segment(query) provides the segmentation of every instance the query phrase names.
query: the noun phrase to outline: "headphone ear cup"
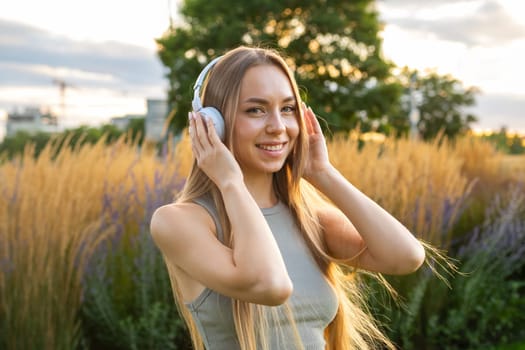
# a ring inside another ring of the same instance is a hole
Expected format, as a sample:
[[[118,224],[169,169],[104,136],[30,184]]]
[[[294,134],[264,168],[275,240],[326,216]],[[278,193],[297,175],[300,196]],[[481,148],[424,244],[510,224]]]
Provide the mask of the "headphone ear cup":
[[[206,117],[211,119],[214,125],[217,134],[222,141],[224,141],[225,137],[225,128],[224,119],[222,115],[216,108],[212,107],[202,107],[198,112],[202,114],[200,115],[206,116]]]

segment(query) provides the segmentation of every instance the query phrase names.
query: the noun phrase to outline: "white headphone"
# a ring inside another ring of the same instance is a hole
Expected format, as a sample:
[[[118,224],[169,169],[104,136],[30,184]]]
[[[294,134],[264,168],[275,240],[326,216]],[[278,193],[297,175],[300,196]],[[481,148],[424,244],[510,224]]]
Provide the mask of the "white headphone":
[[[200,90],[203,83],[209,70],[223,57],[219,56],[211,61],[202,71],[199,75],[195,83],[194,88],[194,94],[192,102],[193,111],[200,113],[203,117],[208,118],[212,120],[216,131],[220,139],[224,141],[225,134],[225,130],[224,119],[220,111],[213,107],[203,107],[200,97]]]

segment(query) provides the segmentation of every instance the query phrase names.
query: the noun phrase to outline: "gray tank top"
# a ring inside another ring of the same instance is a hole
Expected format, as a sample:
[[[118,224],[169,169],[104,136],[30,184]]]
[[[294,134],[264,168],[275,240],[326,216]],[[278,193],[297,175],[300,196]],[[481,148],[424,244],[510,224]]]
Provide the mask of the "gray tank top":
[[[325,350],[324,331],[335,316],[338,306],[338,301],[336,295],[319,268],[305,243],[289,209],[280,201],[275,207],[261,209],[277,242],[293,284],[293,293],[288,301],[294,316],[295,322],[305,350]],[[230,298],[206,288],[195,300],[186,304],[194,319],[207,350],[233,350],[240,349],[235,330],[232,311],[232,302]],[[269,320],[270,334],[269,338],[271,350],[293,349],[297,348],[293,329],[283,311],[283,305],[274,307],[267,307],[271,315],[281,315]],[[209,197],[202,197],[195,201],[209,212],[215,222],[218,238],[223,243],[224,235],[218,219],[217,211]],[[280,327],[271,327],[277,323]]]

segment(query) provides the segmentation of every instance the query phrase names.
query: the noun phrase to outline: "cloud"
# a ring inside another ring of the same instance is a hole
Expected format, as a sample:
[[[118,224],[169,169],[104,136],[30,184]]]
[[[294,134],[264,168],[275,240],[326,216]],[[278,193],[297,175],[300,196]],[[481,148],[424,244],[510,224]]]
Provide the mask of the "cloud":
[[[525,132],[525,102],[525,96],[513,96],[497,94],[483,94],[476,97],[476,106],[470,108],[469,110],[477,116],[479,120],[476,126],[483,126],[483,128],[491,128],[497,130],[503,126],[507,126],[516,131]]]
[[[419,7],[425,6],[426,7],[434,5],[455,4],[459,2],[458,0],[427,0],[423,2],[420,0],[381,0],[377,1],[382,5],[384,4],[396,6]],[[479,0],[463,0],[463,2],[474,2]]]
[[[142,85],[165,85],[163,67],[154,52],[142,47],[116,42],[99,42],[74,40],[60,35],[55,35],[40,29],[10,21],[0,19],[0,81],[0,85],[49,85],[53,77],[68,80],[75,84],[113,88],[129,89],[138,88]]]
[[[525,26],[516,22],[503,6],[494,0],[482,1],[470,0],[461,4],[477,5],[475,11],[458,14],[453,12],[447,17],[428,19],[421,19],[415,16],[411,16],[409,12],[405,12],[403,16],[396,16],[388,17],[388,11],[396,6],[414,7],[420,4],[418,8],[422,8],[421,3],[414,0],[395,0],[384,3],[388,24],[395,24],[402,28],[429,34],[444,40],[463,43],[469,46],[498,46],[519,39],[525,38]],[[450,5],[459,5],[454,1],[426,1],[424,9],[428,10],[434,7]]]

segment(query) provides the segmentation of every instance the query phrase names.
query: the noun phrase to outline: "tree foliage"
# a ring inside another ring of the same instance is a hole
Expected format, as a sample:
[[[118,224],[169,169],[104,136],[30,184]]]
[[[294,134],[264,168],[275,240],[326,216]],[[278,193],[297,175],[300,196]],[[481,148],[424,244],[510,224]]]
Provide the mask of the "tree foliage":
[[[255,0],[245,2],[198,0],[185,0],[179,10],[185,23],[168,31],[158,42],[160,59],[167,68],[170,87],[168,98],[176,113],[172,123],[176,131],[186,126],[186,115],[191,107],[192,87],[199,72],[208,61],[229,49],[242,45],[269,47],[282,52],[296,73],[296,77],[306,102],[322,117],[326,120],[333,131],[350,129],[359,124],[365,130],[384,122],[396,107],[402,89],[396,82],[388,82],[392,65],[383,59],[381,53],[380,24],[373,0],[337,1],[315,0],[285,0],[281,1]]]
[[[49,142],[55,142],[57,154],[64,145],[73,148],[88,143],[92,145],[104,137],[107,144],[115,141],[124,134],[127,134],[132,142],[136,142],[140,145],[143,141],[145,132],[145,118],[133,118],[129,123],[125,130],[118,129],[115,125],[109,124],[105,124],[98,127],[87,126],[83,125],[72,129],[67,129],[63,132],[54,134],[40,131],[35,133],[30,133],[26,131],[18,131],[16,134],[8,136],[0,143],[0,161],[2,156],[10,159],[23,153],[27,145],[31,145],[34,147],[33,156],[37,157]]]
[[[23,152],[27,144],[31,144],[34,145],[34,156],[37,156],[42,151],[46,144],[50,141],[51,137],[51,133],[44,132],[30,133],[26,131],[18,131],[15,135],[7,136],[4,139],[0,144],[0,156],[5,157],[9,159],[13,158],[14,156]]]
[[[494,144],[498,150],[508,154],[525,154],[525,136],[514,133],[509,132],[506,127],[503,127],[497,132],[486,135],[483,135],[483,138],[486,139]]]
[[[408,133],[411,125],[410,116],[412,108],[416,113],[416,127],[420,137],[426,140],[432,139],[441,134],[451,138],[464,133],[470,129],[470,124],[478,120],[473,114],[467,112],[464,108],[475,105],[475,96],[479,91],[474,87],[464,87],[461,81],[449,75],[441,75],[434,71],[421,72],[404,67],[398,76],[398,80],[404,87],[403,95],[400,100],[399,113],[390,115],[389,120],[391,124],[398,133],[404,134]]]

